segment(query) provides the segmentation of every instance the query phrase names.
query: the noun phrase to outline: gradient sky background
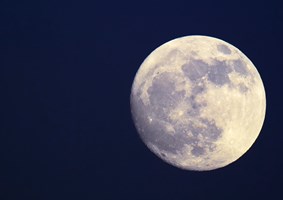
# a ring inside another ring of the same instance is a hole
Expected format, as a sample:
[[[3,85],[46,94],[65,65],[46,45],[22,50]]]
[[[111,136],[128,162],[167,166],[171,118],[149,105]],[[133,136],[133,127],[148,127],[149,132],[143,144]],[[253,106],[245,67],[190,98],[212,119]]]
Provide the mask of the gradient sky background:
[[[282,199],[283,174],[282,91],[283,2],[279,0],[261,1],[193,1],[187,0],[165,1],[85,1],[74,0],[22,1],[0,0],[0,78],[1,104],[0,115],[1,119],[0,132],[0,199],[7,200],[27,199],[32,200],[76,200],[133,199],[137,200],[154,199],[195,199]],[[148,54],[160,45],[177,37],[195,34],[213,36],[224,40],[236,46],[251,59],[261,75],[265,86],[267,99],[267,114],[261,134],[251,149],[236,162],[224,168],[208,172],[195,172],[180,170],[165,163],[152,154],[139,139],[131,118],[129,100],[131,85],[137,70]]]

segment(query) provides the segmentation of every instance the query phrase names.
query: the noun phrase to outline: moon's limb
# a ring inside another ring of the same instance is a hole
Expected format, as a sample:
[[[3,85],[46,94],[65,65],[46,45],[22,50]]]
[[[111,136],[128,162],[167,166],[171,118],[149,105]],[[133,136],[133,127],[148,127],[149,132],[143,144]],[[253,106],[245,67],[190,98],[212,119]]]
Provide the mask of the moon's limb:
[[[264,88],[259,74],[250,60],[235,47],[219,39],[202,36],[190,36],[173,40],[159,47],[148,56],[142,64],[136,76],[132,87],[131,100],[132,113],[135,124],[142,139],[151,151],[170,164],[186,169],[197,170],[210,170],[225,166],[236,160],[248,150],[257,138],[263,123],[266,105]]]

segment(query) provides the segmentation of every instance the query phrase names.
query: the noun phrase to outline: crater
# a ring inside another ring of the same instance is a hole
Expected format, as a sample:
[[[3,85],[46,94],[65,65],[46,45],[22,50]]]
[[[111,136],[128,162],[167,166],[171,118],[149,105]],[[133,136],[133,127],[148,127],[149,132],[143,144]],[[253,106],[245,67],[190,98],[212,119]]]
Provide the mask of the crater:
[[[166,156],[167,158],[166,154],[161,152],[160,155],[165,158]]]
[[[230,48],[223,44],[219,45],[217,45],[217,50],[224,54],[228,55],[231,54],[231,50],[229,49]]]
[[[241,93],[245,93],[249,90],[247,86],[242,83],[239,84],[239,89]]]

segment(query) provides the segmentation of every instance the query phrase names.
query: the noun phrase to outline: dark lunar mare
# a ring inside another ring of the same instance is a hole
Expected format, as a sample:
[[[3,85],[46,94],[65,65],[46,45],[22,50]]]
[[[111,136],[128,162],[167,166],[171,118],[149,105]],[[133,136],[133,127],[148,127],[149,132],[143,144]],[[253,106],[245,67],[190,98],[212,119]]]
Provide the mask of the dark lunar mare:
[[[197,117],[200,113],[200,109],[205,106],[205,102],[200,103],[196,101],[196,97],[200,94],[204,93],[206,90],[206,89],[203,83],[201,82],[200,81],[201,85],[194,85],[192,88],[191,95],[189,97],[185,98],[185,102],[187,102],[190,106],[191,104],[190,109],[187,110],[187,114],[191,117]]]
[[[181,67],[184,74],[187,77],[193,82],[197,82],[201,81],[202,78],[207,75],[208,76],[208,80],[215,84],[215,85],[222,86],[225,84],[229,84],[230,80],[228,74],[233,71],[232,70],[231,66],[227,65],[226,63],[222,61],[214,60],[213,64],[209,65],[201,60],[197,59],[191,59]]]
[[[233,64],[232,64],[234,68],[235,71],[240,74],[246,76],[248,75],[248,72],[246,64],[240,59],[233,61]]]
[[[231,54],[231,51],[228,46],[227,46],[223,44],[219,44],[221,45],[217,45],[217,47],[218,51],[219,51],[224,54],[228,55]]]
[[[200,118],[199,116],[199,109],[205,105],[196,102],[196,96],[204,92],[206,88],[202,85],[194,86],[191,92],[191,96],[189,98],[185,98],[185,91],[176,91],[175,85],[176,79],[183,78],[173,73],[165,72],[156,76],[153,80],[152,86],[148,88],[148,90],[150,105],[144,105],[140,97],[141,92],[137,91],[139,95],[131,97],[133,117],[137,128],[143,141],[146,143],[153,143],[159,150],[172,153],[182,152],[182,150],[186,144],[191,145],[193,148],[192,153],[197,156],[201,155],[206,152],[204,149],[197,145],[198,141],[197,137],[200,134],[208,139],[204,144],[208,146],[212,150],[211,142],[215,141],[221,134],[222,130],[215,125],[215,122]],[[202,126],[200,127],[193,123],[185,124],[181,121],[179,122],[174,121],[169,118],[168,113],[176,107],[181,101],[186,101],[191,104],[191,109],[186,111],[184,117],[188,118],[192,116],[197,119]],[[169,132],[168,125],[173,126],[175,132]],[[191,131],[192,136],[187,135]]]
[[[188,63],[184,64],[181,68],[185,75],[186,76],[192,81],[197,81],[206,75],[209,71],[209,65],[208,65],[204,62],[201,60],[195,59],[191,59]]]
[[[142,139],[146,144],[151,143],[156,146],[158,149],[172,153],[177,153],[183,147],[184,139],[184,134],[171,135],[166,128],[166,124],[169,121],[167,117],[163,117],[162,119],[159,119],[158,116],[165,116],[164,112],[161,114],[155,114],[156,109],[152,109],[152,107],[157,105],[152,104],[149,106],[144,105],[140,98],[132,96],[132,113],[135,125]],[[153,119],[150,122],[149,118]]]
[[[151,113],[152,113],[159,119],[165,121],[168,119],[168,115],[167,111],[173,109],[179,101],[180,102],[185,96],[185,92],[184,90],[180,91],[176,91],[175,86],[175,82],[177,81],[178,77],[176,74],[172,73],[165,72],[158,75],[153,79],[152,86],[148,88],[147,92],[148,92],[151,105],[150,110],[151,108]]]
[[[232,70],[231,66],[227,65],[226,63],[222,61],[214,60],[214,62],[211,66],[210,64],[210,69],[208,75],[208,79],[213,83],[219,86],[223,86],[225,84],[229,84],[230,82],[230,80],[228,74],[233,71]]]

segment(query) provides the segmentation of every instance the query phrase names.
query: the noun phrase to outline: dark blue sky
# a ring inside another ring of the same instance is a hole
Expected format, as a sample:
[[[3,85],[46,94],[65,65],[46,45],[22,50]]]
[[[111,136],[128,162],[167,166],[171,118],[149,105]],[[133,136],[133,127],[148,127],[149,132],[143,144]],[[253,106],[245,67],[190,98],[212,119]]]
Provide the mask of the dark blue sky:
[[[0,160],[0,199],[7,200],[27,199],[32,200],[81,199],[88,200],[119,199],[123,200],[130,199],[231,199],[279,199],[282,194],[283,176],[282,144],[283,138],[281,131],[282,117],[282,89],[283,3],[279,0],[261,1],[192,1],[188,0],[164,1],[60,1],[56,0],[40,1],[0,0],[0,89],[1,93]],[[174,38],[192,34],[208,35],[222,39],[236,46],[250,58],[260,73],[265,85],[267,100],[267,115],[261,134],[254,145],[241,159],[225,168],[203,173],[186,171],[175,168],[163,162],[150,152],[139,139],[131,119],[129,103],[130,88],[135,74],[145,57],[158,46]]]

